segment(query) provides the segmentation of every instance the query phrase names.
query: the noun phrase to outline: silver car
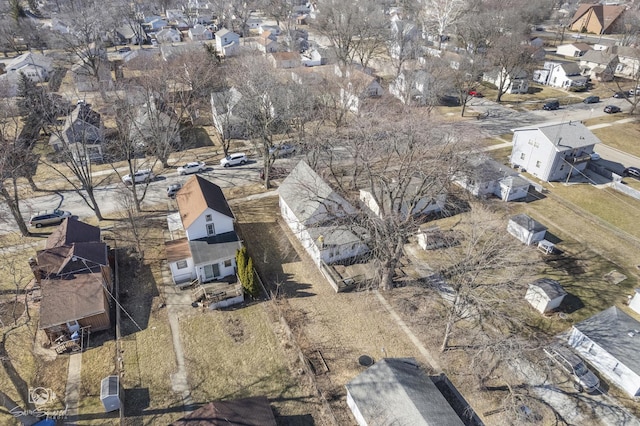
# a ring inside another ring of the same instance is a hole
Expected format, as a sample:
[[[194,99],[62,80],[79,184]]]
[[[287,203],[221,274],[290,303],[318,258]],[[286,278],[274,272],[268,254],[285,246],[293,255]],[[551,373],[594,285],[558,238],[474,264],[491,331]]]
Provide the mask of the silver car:
[[[597,376],[587,368],[583,360],[567,348],[559,345],[553,345],[544,349],[545,354],[553,361],[561,367],[565,372],[569,374],[576,383],[578,391],[582,391],[593,392],[599,388],[600,382]]]
[[[242,153],[233,153],[235,154],[231,154],[224,158],[220,161],[220,165],[224,167],[227,167],[239,165],[243,165],[247,163],[247,159],[246,154]]]
[[[32,216],[29,221],[29,225],[38,228],[49,225],[60,224],[64,219],[73,216],[69,211],[60,210],[56,209],[51,212],[38,213],[38,214]]]
[[[125,184],[130,185],[134,182],[137,183],[149,182],[155,178],[155,176],[151,170],[152,169],[143,169],[135,172],[133,177],[129,174],[125,175],[122,179]]]

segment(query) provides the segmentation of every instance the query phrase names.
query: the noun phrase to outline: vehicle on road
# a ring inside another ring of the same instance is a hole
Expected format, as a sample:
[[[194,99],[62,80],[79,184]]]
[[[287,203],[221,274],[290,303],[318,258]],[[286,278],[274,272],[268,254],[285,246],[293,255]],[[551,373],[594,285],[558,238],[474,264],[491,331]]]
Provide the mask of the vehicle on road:
[[[600,382],[597,376],[589,370],[583,361],[575,354],[567,348],[557,345],[553,345],[544,349],[546,355],[566,372],[575,381],[578,391],[594,392],[599,388]]]
[[[134,173],[133,177],[129,174],[122,177],[122,181],[127,185],[130,185],[134,183],[139,183],[148,182],[156,178],[151,169],[141,169]]]
[[[585,36],[581,34],[573,34],[571,37],[575,39],[581,39],[585,38]]]
[[[205,162],[200,161],[198,162],[191,162],[184,164],[184,165],[177,168],[177,171],[179,175],[185,175],[193,173],[197,173],[202,171],[205,170],[206,166]]]
[[[242,153],[235,153],[229,155],[221,160],[220,161],[220,165],[224,167],[227,167],[239,165],[243,165],[247,163],[247,159],[246,154]]]
[[[598,153],[594,152],[590,154],[590,158],[592,161],[596,161],[601,159],[601,157]]]
[[[628,177],[633,177],[637,179],[640,179],[640,168],[636,167],[627,167],[629,168],[625,168],[623,172],[623,176]]]
[[[124,47],[117,50],[118,53],[123,53],[130,52],[131,50],[131,48],[129,47]]]
[[[292,155],[296,152],[296,148],[294,145],[286,144],[283,144],[269,148],[269,154],[270,156],[281,157],[286,157]]]
[[[608,105],[604,108],[604,112],[608,114],[612,114],[616,113],[621,112],[621,108],[618,107],[614,105]]]
[[[481,98],[485,96],[481,93],[475,90],[469,90],[468,95],[472,97],[474,97]]]
[[[600,100],[601,99],[597,96],[589,96],[583,100],[583,103],[589,104],[598,103]]]
[[[57,209],[50,212],[39,213],[32,216],[29,221],[29,225],[38,228],[49,225],[60,224],[64,219],[73,216],[69,211],[67,211]]]
[[[168,185],[167,192],[167,196],[170,198],[175,198],[176,195],[178,191],[182,188],[182,184],[178,183],[177,183],[169,186]]]
[[[630,96],[629,91],[618,91],[613,94],[614,99],[615,98],[627,98]]]
[[[555,100],[556,101],[551,101],[544,104],[543,106],[543,110],[558,110],[560,107],[559,101]]]

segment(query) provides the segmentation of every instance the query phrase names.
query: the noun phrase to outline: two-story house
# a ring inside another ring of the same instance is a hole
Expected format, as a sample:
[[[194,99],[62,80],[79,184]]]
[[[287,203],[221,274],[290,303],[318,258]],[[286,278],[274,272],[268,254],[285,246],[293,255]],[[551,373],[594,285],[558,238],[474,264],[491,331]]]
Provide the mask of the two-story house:
[[[403,70],[389,85],[389,92],[403,103],[407,105],[425,105],[429,97],[429,92],[436,82],[437,78],[431,74],[424,70]]]
[[[226,29],[227,28],[223,28],[218,31],[215,34],[216,50],[219,55],[224,57],[229,56],[236,54],[239,49],[240,37],[239,35],[233,32]]]
[[[588,50],[580,59],[580,67],[582,70],[582,74],[587,76],[596,81],[602,81],[604,82],[613,80],[619,61],[618,56],[607,51],[593,50]]]
[[[543,181],[561,181],[581,172],[585,169],[593,151],[594,145],[600,143],[599,139],[580,122],[572,121],[560,123],[552,123],[514,129],[512,154],[509,162],[515,167],[520,167]]]
[[[236,273],[235,255],[242,245],[234,229],[234,216],[220,187],[213,183],[199,176],[192,176],[178,192],[176,198],[179,212],[168,216],[169,229],[173,235],[186,235],[182,237],[165,242],[166,254],[175,285],[186,285],[196,280],[201,283],[218,280]]]
[[[533,74],[533,80],[541,84],[557,87],[569,90],[579,90],[585,88],[589,77],[581,75],[581,70],[577,63],[571,62],[562,62],[548,61],[544,63],[543,69],[535,70]]]
[[[503,68],[485,72],[482,77],[483,81],[489,82],[497,87],[504,87],[504,93],[511,94],[521,94],[528,93],[529,85],[529,75],[527,71],[523,69],[515,69],[508,72],[503,66]]]
[[[112,297],[112,274],[108,256],[108,246],[101,240],[100,229],[69,217],[47,238],[45,248],[37,252],[35,259],[30,263],[41,292],[39,328],[45,331],[52,343],[61,336],[67,339],[82,328],[89,328],[91,332],[108,329],[111,325],[109,308]]]
[[[102,123],[100,114],[95,111],[87,104],[83,102],[77,105],[70,115],[66,117],[64,126],[60,132],[53,132],[48,143],[58,152],[62,152],[66,150],[70,153],[75,161],[102,161],[103,157],[103,143],[104,139]]]

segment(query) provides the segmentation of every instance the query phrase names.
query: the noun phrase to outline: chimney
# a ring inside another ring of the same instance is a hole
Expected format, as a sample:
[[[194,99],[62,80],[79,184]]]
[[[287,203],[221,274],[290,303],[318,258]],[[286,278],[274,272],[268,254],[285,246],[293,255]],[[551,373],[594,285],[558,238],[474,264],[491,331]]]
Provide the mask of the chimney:
[[[29,265],[34,275],[35,279],[36,286],[39,287],[41,283],[41,272],[39,268],[38,269],[38,264],[36,258],[32,257],[31,256],[28,260]]]

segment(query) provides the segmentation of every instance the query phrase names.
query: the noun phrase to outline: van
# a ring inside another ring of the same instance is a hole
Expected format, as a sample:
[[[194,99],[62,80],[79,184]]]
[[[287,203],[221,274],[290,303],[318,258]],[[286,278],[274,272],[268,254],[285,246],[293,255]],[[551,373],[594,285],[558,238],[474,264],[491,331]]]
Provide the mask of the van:
[[[543,110],[558,110],[560,107],[559,101],[555,100],[556,101],[551,101],[544,104],[543,106]]]
[[[561,367],[565,372],[569,374],[576,383],[576,387],[578,391],[586,391],[590,393],[599,390],[600,382],[597,376],[587,368],[583,360],[567,348],[557,345],[553,345],[544,349],[545,354],[553,361]]]
[[[70,212],[57,209],[51,212],[39,213],[31,217],[29,221],[29,225],[38,228],[49,225],[60,224],[64,219],[73,216]]]

